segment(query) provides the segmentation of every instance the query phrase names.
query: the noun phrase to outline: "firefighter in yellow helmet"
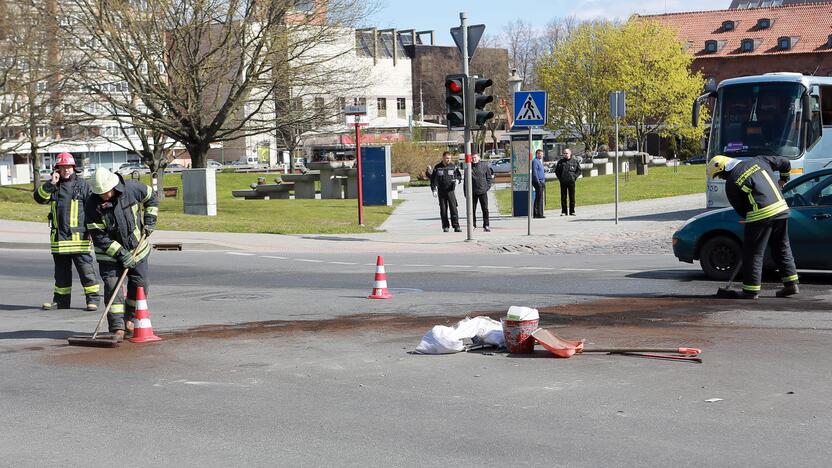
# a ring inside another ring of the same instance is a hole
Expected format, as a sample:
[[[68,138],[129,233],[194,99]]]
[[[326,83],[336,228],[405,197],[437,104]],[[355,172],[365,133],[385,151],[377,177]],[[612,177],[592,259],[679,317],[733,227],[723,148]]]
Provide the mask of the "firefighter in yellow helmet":
[[[93,311],[97,309],[100,299],[100,286],[96,275],[91,252],[91,242],[85,223],[85,204],[92,194],[86,181],[75,173],[76,162],[70,153],[61,153],[57,156],[52,177],[33,192],[34,200],[40,204],[50,204],[51,209],[48,216],[51,228],[50,235],[50,242],[54,265],[54,280],[53,300],[41,304],[44,310],[70,308],[72,285],[72,264],[76,266],[86,297],[86,310]]]
[[[745,219],[742,258],[743,264],[743,281],[742,290],[732,292],[734,298],[745,299],[756,299],[761,289],[763,261],[766,248],[770,244],[770,250],[781,275],[784,287],[776,292],[776,297],[788,297],[799,293],[798,278],[788,236],[788,220],[790,211],[780,189],[788,181],[791,168],[790,161],[786,158],[775,156],[761,156],[741,160],[720,155],[714,157],[708,162],[707,171],[709,177],[724,179],[728,201],[737,213]]]
[[[93,176],[92,193],[87,210],[88,216],[87,227],[91,233],[99,269],[105,288],[105,296],[109,298],[117,294],[108,314],[109,330],[121,339],[132,332],[132,321],[136,304],[136,290],[140,285],[148,294],[148,258],[151,248],[146,238],[155,229],[158,212],[158,200],[152,188],[137,180],[126,180],[104,168],[98,168]],[[124,268],[128,269],[128,296],[125,302],[121,291],[113,291]]]

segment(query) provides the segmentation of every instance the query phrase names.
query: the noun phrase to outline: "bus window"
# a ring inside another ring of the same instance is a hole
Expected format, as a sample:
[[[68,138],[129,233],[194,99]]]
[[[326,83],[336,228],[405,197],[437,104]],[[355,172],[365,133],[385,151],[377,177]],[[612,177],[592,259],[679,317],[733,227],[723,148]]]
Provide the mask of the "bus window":
[[[832,86],[821,86],[821,113],[822,123],[824,127],[832,127]]]

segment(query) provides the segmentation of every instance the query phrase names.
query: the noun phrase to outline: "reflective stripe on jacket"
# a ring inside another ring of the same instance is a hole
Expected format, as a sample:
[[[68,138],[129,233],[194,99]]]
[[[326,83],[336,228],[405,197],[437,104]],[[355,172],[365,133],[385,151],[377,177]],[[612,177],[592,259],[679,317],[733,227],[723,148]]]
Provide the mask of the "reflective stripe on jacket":
[[[137,261],[144,259],[150,252],[150,245],[146,240],[139,243],[144,227],[155,229],[158,212],[158,201],[152,187],[135,180],[124,181],[119,175],[120,182],[115,188],[116,193],[107,203],[95,194],[91,197],[87,227],[92,235],[96,257],[99,262],[116,262],[121,255],[136,250],[135,257]]]
[[[730,203],[737,213],[745,218],[746,223],[754,222],[775,217],[789,217],[789,208],[775,179],[774,172],[779,173],[779,179],[788,180],[791,168],[790,161],[786,158],[774,156],[760,156],[741,161],[730,172],[726,178],[726,194]]]
[[[85,180],[74,174],[68,179],[59,181],[57,185],[52,184],[50,179],[32,192],[36,202],[40,204],[50,204],[50,212],[48,216],[50,223],[50,245],[52,254],[66,254],[89,253],[91,245],[90,237],[86,227],[86,204],[92,194],[90,189]]]

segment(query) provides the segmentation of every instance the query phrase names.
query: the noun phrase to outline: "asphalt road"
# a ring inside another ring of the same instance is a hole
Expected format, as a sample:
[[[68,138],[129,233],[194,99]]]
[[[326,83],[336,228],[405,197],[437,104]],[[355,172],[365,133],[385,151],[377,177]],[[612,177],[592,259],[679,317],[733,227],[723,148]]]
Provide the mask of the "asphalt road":
[[[65,347],[65,336],[94,329],[96,314],[78,310],[45,312],[32,308],[50,296],[52,259],[43,251],[1,250],[0,259],[0,466],[198,465],[203,466],[439,466],[450,465],[619,466],[826,466],[830,455],[832,366],[826,356],[832,328],[832,274],[803,274],[803,294],[798,300],[719,301],[710,297],[720,284],[705,280],[697,266],[684,264],[667,255],[611,256],[574,256],[454,254],[385,256],[393,300],[369,301],[375,258],[361,255],[201,252],[155,252],[152,258],[152,285],[149,301],[154,328],[164,342],[108,350]],[[584,355],[560,361],[541,351],[521,357],[489,352],[427,357],[409,354],[432,324],[452,324],[466,315],[503,312],[511,304],[541,308],[541,325],[600,346],[695,346],[704,349],[702,365],[618,356]],[[76,305],[82,305],[76,283]],[[766,284],[770,297],[776,284]]]

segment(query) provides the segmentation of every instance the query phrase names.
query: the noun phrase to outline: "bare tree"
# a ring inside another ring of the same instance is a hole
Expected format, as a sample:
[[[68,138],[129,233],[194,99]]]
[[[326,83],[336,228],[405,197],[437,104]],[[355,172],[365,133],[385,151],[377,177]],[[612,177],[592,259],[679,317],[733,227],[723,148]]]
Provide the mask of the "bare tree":
[[[116,0],[67,0],[67,13],[76,19],[76,36],[97,42],[97,48],[84,51],[91,63],[105,62],[112,67],[112,80],[101,79],[106,76],[92,69],[86,75],[84,87],[116,110],[134,127],[164,135],[183,145],[191,156],[193,168],[205,167],[207,151],[212,143],[233,141],[256,135],[273,134],[279,127],[304,126],[304,114],[285,111],[292,100],[322,93],[315,85],[329,81],[343,68],[339,60],[351,52],[353,43],[351,26],[366,13],[365,3],[359,0],[302,1],[298,0],[229,0],[221,2],[205,2],[201,0],[150,0],[139,2]],[[338,49],[338,43],[344,39],[345,31],[349,31],[349,47]]]
[[[39,169],[41,163],[41,150],[62,141],[75,130],[74,119],[64,114],[64,106],[68,106],[72,98],[67,96],[70,87],[68,78],[77,65],[71,57],[61,53],[60,44],[66,39],[59,27],[60,16],[58,10],[56,0],[20,0],[4,4],[4,21],[9,27],[4,28],[2,42],[11,55],[5,57],[3,96],[6,111],[4,117],[5,137],[18,140],[12,145],[16,151],[28,145],[29,159],[36,187],[40,182]]]
[[[517,69],[525,87],[530,87],[535,83],[534,72],[535,65],[541,54],[541,42],[539,32],[529,23],[521,19],[518,19],[504,26],[502,37],[502,41],[504,45],[508,50],[509,58],[509,67]]]

